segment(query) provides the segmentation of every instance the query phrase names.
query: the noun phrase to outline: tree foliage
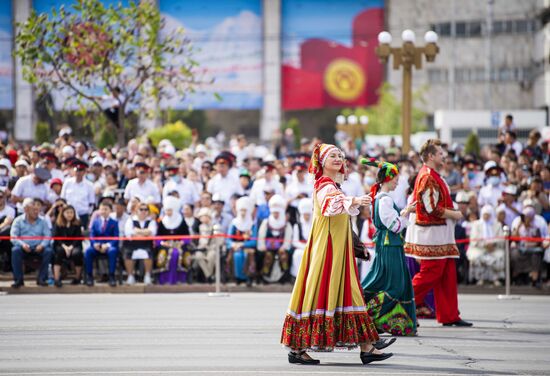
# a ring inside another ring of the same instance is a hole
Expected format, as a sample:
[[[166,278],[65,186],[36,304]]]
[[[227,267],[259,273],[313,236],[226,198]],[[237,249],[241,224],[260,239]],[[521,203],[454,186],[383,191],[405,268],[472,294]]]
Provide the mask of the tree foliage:
[[[471,132],[468,136],[466,140],[464,149],[464,153],[468,155],[469,154],[477,156],[481,155],[480,154],[480,147],[479,138],[477,134],[475,132]]]
[[[342,114],[347,116],[353,114],[357,116],[367,115],[369,119],[368,125],[364,129],[366,134],[381,135],[396,135],[402,133],[402,105],[401,101],[397,99],[393,93],[393,89],[390,84],[386,83],[379,88],[379,100],[377,104],[367,108],[347,109],[343,110]],[[426,112],[415,106],[418,103],[425,103],[422,89],[413,93],[412,124],[412,133],[424,130],[425,124]]]
[[[176,96],[184,97],[201,83],[195,74],[197,63],[192,59],[193,49],[183,29],[164,30],[165,23],[155,5],[147,1],[129,1],[128,5],[105,6],[101,0],[78,0],[69,10],[64,7],[52,10],[51,14],[33,12],[26,22],[17,24],[18,32],[15,39],[17,57],[21,59],[24,78],[35,86],[39,92],[61,92],[66,99],[65,106],[77,107],[83,116],[93,108],[101,112],[105,106],[105,97],[109,97],[119,109],[117,127],[119,145],[124,145],[125,121],[129,110],[139,108],[142,101],[152,98],[154,102]]]
[[[191,143],[192,137],[192,130],[185,124],[181,121],[177,121],[174,123],[170,123],[158,128],[152,129],[147,133],[147,137],[151,139],[153,146],[157,147],[160,141],[164,139],[167,139],[171,141],[175,148],[180,149],[187,147]]]
[[[51,136],[50,125],[46,122],[39,122],[36,124],[35,135],[35,143],[40,144],[51,141]]]

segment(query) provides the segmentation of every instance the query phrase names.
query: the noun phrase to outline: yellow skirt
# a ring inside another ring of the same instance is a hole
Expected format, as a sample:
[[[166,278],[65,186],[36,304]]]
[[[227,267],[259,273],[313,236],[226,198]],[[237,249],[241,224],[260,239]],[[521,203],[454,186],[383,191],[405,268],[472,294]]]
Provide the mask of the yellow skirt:
[[[281,343],[292,350],[307,349],[314,351],[332,351],[336,348],[354,348],[361,344],[378,340],[378,335],[375,327],[366,310],[353,251],[349,215],[345,214],[329,217],[323,217],[315,199],[314,218],[311,231],[296,280],[282,330]]]

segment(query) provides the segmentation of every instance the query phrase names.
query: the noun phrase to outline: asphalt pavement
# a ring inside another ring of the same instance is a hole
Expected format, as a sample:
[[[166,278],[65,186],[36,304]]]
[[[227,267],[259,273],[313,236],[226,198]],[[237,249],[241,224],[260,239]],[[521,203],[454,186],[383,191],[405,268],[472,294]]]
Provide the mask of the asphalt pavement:
[[[463,318],[474,322],[474,328],[444,328],[432,320],[421,320],[418,337],[401,338],[386,350],[394,353],[394,357],[384,362],[364,366],[360,363],[358,350],[311,354],[322,361],[319,366],[289,365],[285,351],[279,344],[281,327],[290,295],[286,293],[232,293],[227,297],[211,297],[204,293],[170,294],[82,294],[0,295],[0,374],[11,375],[345,375],[358,374],[391,375],[550,375],[550,296],[522,296],[520,300],[498,300],[495,295],[460,295],[459,304]]]

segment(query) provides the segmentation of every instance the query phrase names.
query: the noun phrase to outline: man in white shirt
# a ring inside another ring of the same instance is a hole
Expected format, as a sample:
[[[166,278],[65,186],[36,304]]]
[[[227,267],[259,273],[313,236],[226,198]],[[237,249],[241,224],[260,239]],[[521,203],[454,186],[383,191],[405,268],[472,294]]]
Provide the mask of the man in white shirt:
[[[133,197],[138,197],[141,201],[145,201],[149,197],[153,198],[152,204],[159,205],[161,201],[161,196],[157,185],[153,183],[149,176],[150,167],[145,163],[139,162],[134,165],[137,173],[137,177],[129,181],[124,192],[124,198],[128,203]]]
[[[253,184],[251,191],[250,196],[254,203],[259,206],[260,205],[266,204],[264,189],[267,185],[274,190],[275,194],[284,195],[284,189],[283,185],[279,182],[279,175],[275,171],[275,167],[273,163],[269,162],[265,162],[263,165],[264,169],[264,177],[256,180]]]
[[[19,212],[23,212],[22,202],[26,198],[38,198],[44,202],[48,202],[48,188],[45,183],[51,178],[50,172],[44,168],[39,167],[35,169],[33,174],[20,178],[15,185],[12,191],[12,202],[16,204]]]
[[[63,173],[60,169],[57,168],[58,164],[58,159],[54,153],[50,152],[46,152],[41,154],[41,158],[43,158],[44,162],[43,166],[47,169],[48,169],[53,178],[55,178],[59,179],[63,181],[65,177]]]
[[[514,185],[509,185],[504,188],[502,195],[502,202],[498,208],[505,211],[505,223],[510,229],[515,218],[520,216],[522,209],[522,205],[517,202],[517,187]]]
[[[168,178],[165,183],[163,188],[162,195],[164,201],[170,192],[177,191],[179,195],[181,202],[181,206],[188,204],[195,206],[197,205],[200,199],[200,195],[197,190],[196,185],[180,174],[178,166],[167,166]]]
[[[516,156],[519,157],[523,149],[522,143],[517,140],[517,134],[513,131],[506,131],[505,134],[504,142],[506,146],[505,149],[505,153],[506,153],[511,150],[513,150],[514,151]]]
[[[65,199],[68,204],[73,206],[81,221],[83,227],[87,228],[89,221],[91,212],[95,204],[95,194],[93,184],[84,178],[88,167],[87,163],[79,160],[73,163],[75,174],[73,177],[66,179],[61,191],[61,198]]]
[[[294,162],[292,166],[293,168],[293,172],[292,177],[285,190],[285,195],[288,203],[291,216],[291,222],[294,223],[298,220],[297,213],[299,203],[302,199],[311,197],[313,190],[313,184],[306,178],[307,174],[307,165],[302,162]]]
[[[238,192],[239,183],[238,174],[236,178],[231,174],[229,172],[233,165],[231,158],[222,152],[215,159],[214,165],[217,172],[215,176],[208,181],[207,188],[206,190],[213,195],[218,195],[225,204],[224,209],[225,212],[231,213],[231,209],[230,200],[233,195]]]

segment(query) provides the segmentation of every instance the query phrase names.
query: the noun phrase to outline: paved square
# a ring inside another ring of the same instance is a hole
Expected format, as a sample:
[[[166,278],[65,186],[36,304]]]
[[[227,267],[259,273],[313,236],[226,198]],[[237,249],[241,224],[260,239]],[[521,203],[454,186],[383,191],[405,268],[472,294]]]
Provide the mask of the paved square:
[[[285,310],[290,296],[286,293],[234,293],[229,297],[210,297],[205,294],[124,294],[56,295],[0,295],[0,374],[13,375],[338,375],[362,374],[383,375],[550,375],[550,296],[524,296],[519,300],[498,301],[493,295],[460,295],[459,302],[463,318],[474,322],[475,328],[443,328],[431,320],[422,320],[418,338],[400,338],[388,349],[396,354],[389,361],[365,366],[360,364],[358,351],[312,354],[321,360],[321,366],[301,366],[288,364],[285,352],[278,343]]]

